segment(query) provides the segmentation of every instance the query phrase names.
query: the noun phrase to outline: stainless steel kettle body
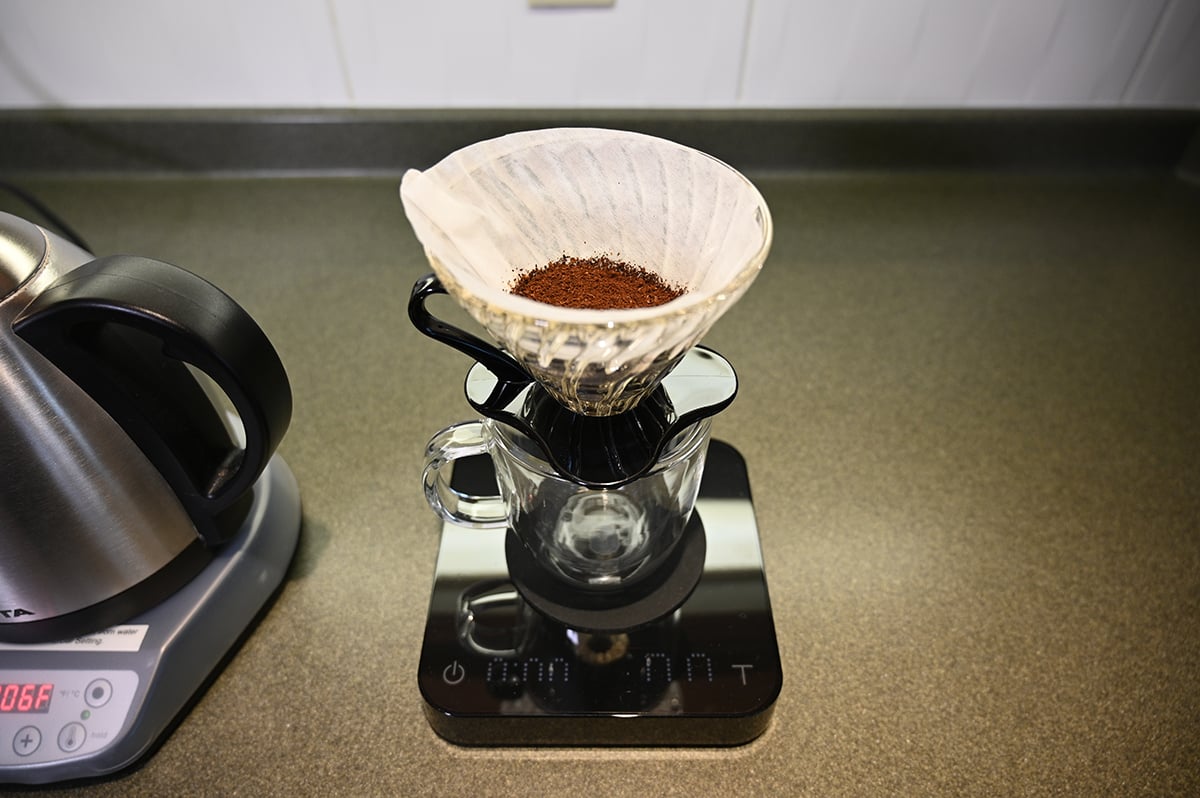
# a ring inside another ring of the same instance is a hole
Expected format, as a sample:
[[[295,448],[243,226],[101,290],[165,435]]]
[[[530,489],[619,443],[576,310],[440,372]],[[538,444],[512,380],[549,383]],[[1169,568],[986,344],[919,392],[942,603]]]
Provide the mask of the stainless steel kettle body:
[[[0,212],[0,642],[34,642],[67,638],[118,623],[154,605],[184,584],[209,560],[211,550],[238,529],[253,486],[291,420],[291,394],[285,371],[268,339],[245,311],[211,284],[169,264],[128,255],[97,259],[58,236],[20,218]],[[227,394],[244,427],[244,442],[234,442],[220,410],[192,374],[200,370]]]

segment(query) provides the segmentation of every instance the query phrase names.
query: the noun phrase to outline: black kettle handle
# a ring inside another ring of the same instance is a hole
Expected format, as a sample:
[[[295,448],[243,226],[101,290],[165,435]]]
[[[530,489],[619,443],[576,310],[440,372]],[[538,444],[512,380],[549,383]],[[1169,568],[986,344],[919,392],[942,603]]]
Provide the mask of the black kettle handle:
[[[74,381],[114,419],[161,472],[209,545],[218,545],[237,531],[237,525],[222,521],[222,512],[245,508],[250,491],[284,435],[291,418],[292,399],[289,381],[277,353],[257,323],[232,299],[207,281],[172,264],[136,256],[118,255],[96,259],[61,276],[23,311],[12,329]],[[229,438],[215,408],[183,364],[191,364],[212,379],[229,398],[245,429],[245,448],[240,450]]]
[[[426,335],[450,346],[478,361],[504,383],[526,384],[533,381],[529,373],[512,357],[497,347],[459,328],[453,326],[433,316],[425,307],[425,302],[431,295],[448,293],[438,278],[431,273],[417,280],[413,287],[408,307],[409,318],[417,329]]]

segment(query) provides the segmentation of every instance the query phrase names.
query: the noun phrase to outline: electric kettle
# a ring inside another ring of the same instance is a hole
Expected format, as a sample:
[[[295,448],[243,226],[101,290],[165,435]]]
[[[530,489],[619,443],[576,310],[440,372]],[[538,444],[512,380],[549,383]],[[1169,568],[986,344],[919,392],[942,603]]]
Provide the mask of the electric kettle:
[[[202,570],[216,548],[237,532],[252,500],[251,490],[289,425],[292,403],[287,375],[272,344],[248,313],[213,285],[184,270],[160,261],[125,255],[96,258],[60,236],[13,215],[0,213],[0,642],[28,643],[65,639],[123,622],[162,601]],[[241,423],[230,423],[229,404]]]

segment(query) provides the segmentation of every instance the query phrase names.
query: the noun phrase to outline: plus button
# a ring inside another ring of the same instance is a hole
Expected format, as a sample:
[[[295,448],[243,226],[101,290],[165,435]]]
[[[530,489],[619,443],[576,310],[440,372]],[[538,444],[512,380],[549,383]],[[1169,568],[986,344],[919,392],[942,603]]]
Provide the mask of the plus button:
[[[40,746],[42,738],[40,730],[34,726],[26,726],[19,730],[14,738],[13,745],[14,752],[19,756],[28,756],[35,752]]]

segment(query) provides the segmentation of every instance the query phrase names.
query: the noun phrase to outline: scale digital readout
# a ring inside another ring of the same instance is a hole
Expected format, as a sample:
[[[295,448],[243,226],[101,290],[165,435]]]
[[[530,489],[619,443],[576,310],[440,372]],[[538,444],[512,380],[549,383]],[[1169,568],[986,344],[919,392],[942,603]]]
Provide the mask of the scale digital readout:
[[[452,742],[471,745],[729,745],[747,742],[765,731],[782,684],[782,673],[746,469],[741,456],[726,443],[712,441],[696,508],[704,527],[707,549],[703,575],[692,594],[677,611],[650,625],[622,632],[587,633],[541,616],[524,601],[506,573],[505,530],[473,529],[444,523],[418,678],[428,720],[437,733]],[[490,463],[483,457],[456,461],[452,486],[480,496],[489,493]]]

